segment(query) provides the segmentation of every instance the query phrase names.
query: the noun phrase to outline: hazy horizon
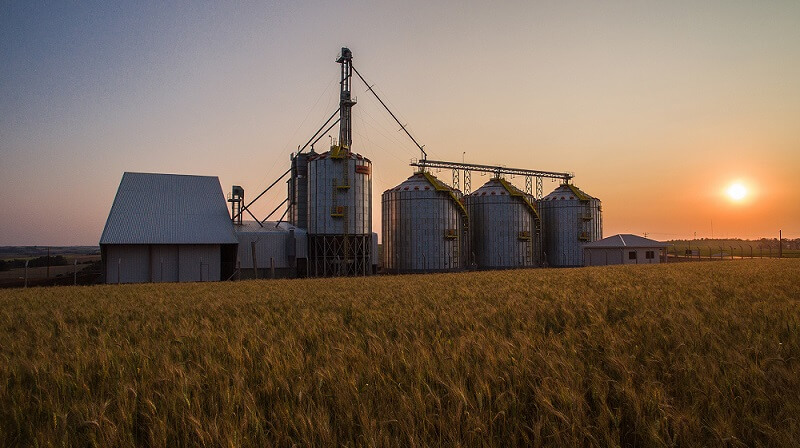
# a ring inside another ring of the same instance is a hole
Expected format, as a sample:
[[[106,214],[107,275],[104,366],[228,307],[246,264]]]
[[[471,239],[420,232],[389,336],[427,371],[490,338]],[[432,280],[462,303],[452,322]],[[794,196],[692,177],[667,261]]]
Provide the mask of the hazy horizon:
[[[662,240],[712,236],[720,238],[777,238],[779,228],[785,238],[800,238],[800,2],[690,2],[611,4],[584,2],[474,2],[348,3],[299,2],[250,5],[87,2],[72,6],[11,3],[0,6],[0,146],[1,158],[0,245],[96,245],[124,171],[218,175],[226,195],[232,184],[242,185],[251,199],[288,168],[289,157],[337,107],[339,66],[333,61],[342,45],[353,50],[355,65],[426,149],[430,158],[575,173],[574,184],[603,201],[604,236],[631,232]],[[353,150],[373,160],[373,231],[380,233],[380,194],[414,173],[407,163],[419,153],[357,79]],[[257,203],[255,213],[262,218],[286,197],[283,183]],[[744,186],[743,198],[734,201],[726,190],[737,181]],[[489,178],[473,173],[473,191]],[[449,184],[450,171],[433,172]],[[545,195],[557,185],[545,180]],[[524,188],[522,179],[509,179]]]

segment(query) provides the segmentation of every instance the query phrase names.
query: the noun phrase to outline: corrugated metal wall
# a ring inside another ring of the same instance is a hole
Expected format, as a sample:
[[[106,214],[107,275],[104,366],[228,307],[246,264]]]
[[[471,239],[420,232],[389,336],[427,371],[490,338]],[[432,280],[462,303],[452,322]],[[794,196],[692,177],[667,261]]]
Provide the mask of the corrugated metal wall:
[[[153,269],[152,278],[152,282],[175,282],[179,281],[179,264],[178,245],[151,245],[151,252],[150,261]]]
[[[220,281],[220,245],[178,245],[179,265],[179,282],[202,281]]]
[[[106,283],[172,282],[217,281],[221,280],[221,245],[106,245]]]
[[[270,259],[274,260],[275,268],[291,268],[287,254],[287,247],[289,236],[288,232],[244,232],[236,234],[239,240],[238,255],[238,260],[240,268],[245,269],[253,269],[253,263],[252,242],[256,242],[256,255],[258,268],[270,268]]]
[[[535,215],[522,197],[512,197],[499,179],[493,179],[465,198],[470,220],[474,259],[478,267],[484,269],[535,267],[539,259],[536,254],[539,250],[535,230]]]
[[[308,231],[309,235],[368,235],[372,233],[371,168],[371,161],[356,154],[351,154],[344,159],[332,159],[329,152],[309,158],[308,171],[309,180]],[[340,207],[344,216],[332,216],[333,207]],[[345,183],[349,183],[349,188],[337,188]],[[346,168],[348,174],[343,174]]]
[[[400,273],[448,271],[463,269],[462,256],[460,252],[462,232],[462,217],[457,205],[447,191],[436,191],[436,186],[431,184],[423,174],[415,174],[396,187],[385,191],[382,196],[383,238],[383,267],[386,272]]]
[[[150,254],[148,245],[111,245],[107,247],[106,276],[107,283],[138,283],[150,281]]]

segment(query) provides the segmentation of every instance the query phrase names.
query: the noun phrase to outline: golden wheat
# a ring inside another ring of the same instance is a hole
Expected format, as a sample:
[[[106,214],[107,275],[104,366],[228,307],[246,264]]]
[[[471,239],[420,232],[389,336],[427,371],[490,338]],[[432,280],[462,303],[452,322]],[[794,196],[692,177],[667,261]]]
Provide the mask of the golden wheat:
[[[731,446],[790,446],[800,439],[800,260],[748,260],[728,262],[335,279],[37,288],[0,291],[0,443],[4,446]]]

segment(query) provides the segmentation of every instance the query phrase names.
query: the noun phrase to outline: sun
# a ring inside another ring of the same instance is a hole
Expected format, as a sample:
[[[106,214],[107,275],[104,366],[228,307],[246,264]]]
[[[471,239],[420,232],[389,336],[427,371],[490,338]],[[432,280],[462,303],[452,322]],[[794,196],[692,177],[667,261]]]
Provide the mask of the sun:
[[[737,202],[742,200],[746,197],[748,192],[746,187],[740,182],[735,182],[728,187],[726,191],[727,194],[730,199]]]

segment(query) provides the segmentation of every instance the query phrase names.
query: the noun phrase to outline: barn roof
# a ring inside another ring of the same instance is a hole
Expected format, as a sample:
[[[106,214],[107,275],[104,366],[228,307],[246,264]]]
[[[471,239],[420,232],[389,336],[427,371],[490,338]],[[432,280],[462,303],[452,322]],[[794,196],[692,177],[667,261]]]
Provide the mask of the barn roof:
[[[124,172],[99,244],[237,244],[224,195],[218,178],[214,176],[204,176]]]
[[[665,243],[631,234],[617,234],[600,240],[584,244],[583,248],[623,248],[627,247],[636,248],[659,248],[669,246]]]

